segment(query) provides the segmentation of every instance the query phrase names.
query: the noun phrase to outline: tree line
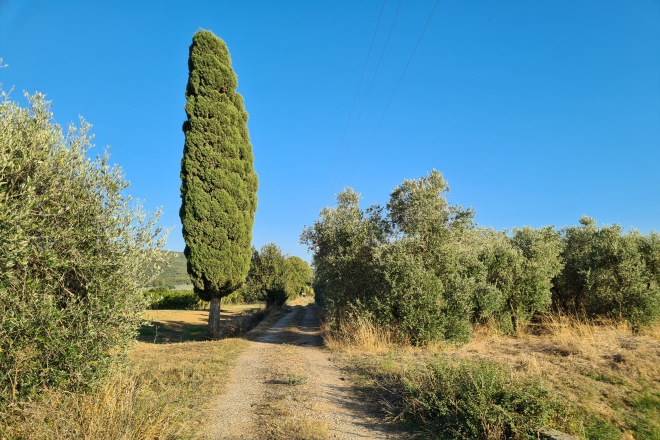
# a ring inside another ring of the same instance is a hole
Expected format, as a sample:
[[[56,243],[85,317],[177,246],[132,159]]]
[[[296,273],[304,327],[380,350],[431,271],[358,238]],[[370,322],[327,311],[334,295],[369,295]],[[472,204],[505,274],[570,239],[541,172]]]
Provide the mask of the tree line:
[[[402,340],[417,344],[446,339],[466,340],[470,338],[472,324],[494,318],[505,332],[515,332],[521,324],[552,310],[559,310],[593,318],[604,317],[627,320],[636,332],[660,319],[660,236],[655,230],[645,235],[634,229],[627,232],[618,224],[599,227],[594,219],[583,216],[578,226],[533,228],[525,227],[499,231],[478,226],[474,220],[475,210],[448,203],[449,186],[440,172],[434,170],[420,179],[406,180],[394,189],[385,208],[375,204],[365,209],[359,207],[360,195],[348,187],[336,196],[337,207],[323,209],[313,226],[304,228],[301,239],[313,254],[315,272],[314,285],[317,301],[324,307],[333,325],[356,313],[394,330]]]
[[[244,285],[226,299],[231,300],[239,300],[243,302],[252,302],[265,301],[267,305],[282,306],[287,300],[294,299],[304,292],[309,292],[311,288],[313,272],[308,263],[300,258],[283,253],[281,248],[274,243],[269,243],[258,249],[252,246],[252,256],[249,270]]]

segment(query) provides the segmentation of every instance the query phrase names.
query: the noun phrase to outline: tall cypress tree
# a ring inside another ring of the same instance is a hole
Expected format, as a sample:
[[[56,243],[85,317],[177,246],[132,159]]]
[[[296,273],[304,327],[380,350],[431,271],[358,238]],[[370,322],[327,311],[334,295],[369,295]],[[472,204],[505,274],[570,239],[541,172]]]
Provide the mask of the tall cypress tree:
[[[226,44],[210,31],[200,30],[194,34],[189,51],[189,79],[187,84],[185,109],[188,119],[183,125],[185,136],[184,154],[181,166],[181,191],[182,205],[180,210],[188,271],[196,292],[202,300],[211,301],[209,320],[209,333],[216,336],[220,326],[220,300],[241,286],[249,269],[251,257],[252,230],[257,203],[258,178],[253,168],[254,158],[247,128],[248,115],[244,108],[242,96],[236,92],[237,80]]]

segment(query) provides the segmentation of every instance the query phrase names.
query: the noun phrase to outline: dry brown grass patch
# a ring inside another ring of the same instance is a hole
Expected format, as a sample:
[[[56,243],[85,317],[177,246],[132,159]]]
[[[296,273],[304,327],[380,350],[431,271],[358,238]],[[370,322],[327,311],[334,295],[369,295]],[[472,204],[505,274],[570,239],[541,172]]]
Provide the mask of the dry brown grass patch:
[[[142,326],[138,340],[142,342],[161,343],[192,341],[202,341],[208,339],[208,310],[150,310],[145,313],[144,319],[151,321],[151,326]],[[250,318],[254,313],[264,309],[264,304],[249,304],[247,305],[223,305],[220,318],[221,324],[225,329],[226,335],[234,335],[248,329],[244,321]]]
[[[342,349],[346,350],[351,349],[373,353],[381,353],[390,350],[395,344],[396,339],[392,331],[376,325],[368,318],[360,316],[352,316],[340,320],[334,331],[331,329],[327,319],[322,319],[320,328],[323,339],[326,346],[331,349]]]
[[[584,424],[584,435],[593,438],[659,438],[652,435],[660,435],[660,408],[657,403],[660,396],[660,324],[642,334],[635,334],[627,323],[610,320],[590,321],[561,314],[553,314],[542,318],[540,322],[522,326],[517,335],[508,335],[502,332],[495,321],[474,327],[472,340],[464,345],[446,342],[420,348],[397,344],[389,332],[379,328],[366,319],[354,319],[342,322],[338,330],[331,332],[327,322],[323,326],[325,345],[344,354],[344,359],[358,371],[368,371],[367,376],[358,378],[367,393],[383,394],[383,390],[377,388],[381,379],[393,385],[404,372],[422,368],[437,355],[449,361],[474,360],[488,360],[507,367],[514,376],[537,382],[575,408],[578,420]],[[603,422],[601,435],[595,426],[587,426],[592,415]],[[385,410],[395,415],[396,409],[385,403]],[[621,434],[611,434],[614,426]]]
[[[106,382],[93,391],[81,394],[47,391],[37,400],[14,409],[5,419],[0,429],[0,433],[7,439],[44,440],[76,439],[91,440],[142,440],[192,437],[208,422],[205,410],[224,387],[224,383],[217,379],[226,373],[230,361],[239,355],[247,345],[246,341],[237,338],[215,342],[190,342],[178,344],[158,345],[140,343],[130,356],[132,363],[123,371],[117,372]]]

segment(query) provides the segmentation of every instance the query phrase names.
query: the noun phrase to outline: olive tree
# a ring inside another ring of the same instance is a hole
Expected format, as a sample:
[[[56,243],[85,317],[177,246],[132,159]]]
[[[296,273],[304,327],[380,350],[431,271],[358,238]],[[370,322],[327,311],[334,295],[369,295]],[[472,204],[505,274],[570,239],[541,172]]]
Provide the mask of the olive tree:
[[[652,230],[647,236],[634,229],[627,232],[618,224],[598,227],[594,219],[585,216],[580,219],[580,226],[565,227],[562,231],[564,270],[555,278],[553,291],[556,307],[590,316],[604,316],[628,320],[636,330],[660,319],[660,235]]]
[[[156,272],[144,270],[147,265],[155,266],[167,256],[160,250],[167,234],[156,225],[161,212],[147,214],[125,191],[129,186],[120,167],[110,165],[108,152],[93,159],[86,157],[91,146],[90,126],[83,119],[78,129],[71,124],[65,134],[54,121],[49,104],[40,93],[28,98],[29,104],[26,109],[11,101],[3,92],[0,107],[0,400],[17,400],[42,387],[53,386],[74,389],[92,385],[107,372],[111,365],[121,359],[133,342],[149,299],[140,290]]]

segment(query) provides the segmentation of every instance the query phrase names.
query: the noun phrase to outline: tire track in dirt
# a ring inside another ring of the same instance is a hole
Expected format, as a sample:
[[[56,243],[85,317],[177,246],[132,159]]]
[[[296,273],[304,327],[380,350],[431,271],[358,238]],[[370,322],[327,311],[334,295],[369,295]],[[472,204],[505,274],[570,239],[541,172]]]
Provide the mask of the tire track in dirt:
[[[323,348],[312,306],[307,306],[301,324],[295,328],[287,327],[296,312],[287,314],[262,336],[252,343],[250,348],[238,359],[230,375],[230,383],[226,392],[218,400],[214,415],[214,423],[208,433],[207,439],[282,439],[365,439],[408,439],[407,435],[384,423],[372,415],[375,409],[356,396],[345,376]]]

